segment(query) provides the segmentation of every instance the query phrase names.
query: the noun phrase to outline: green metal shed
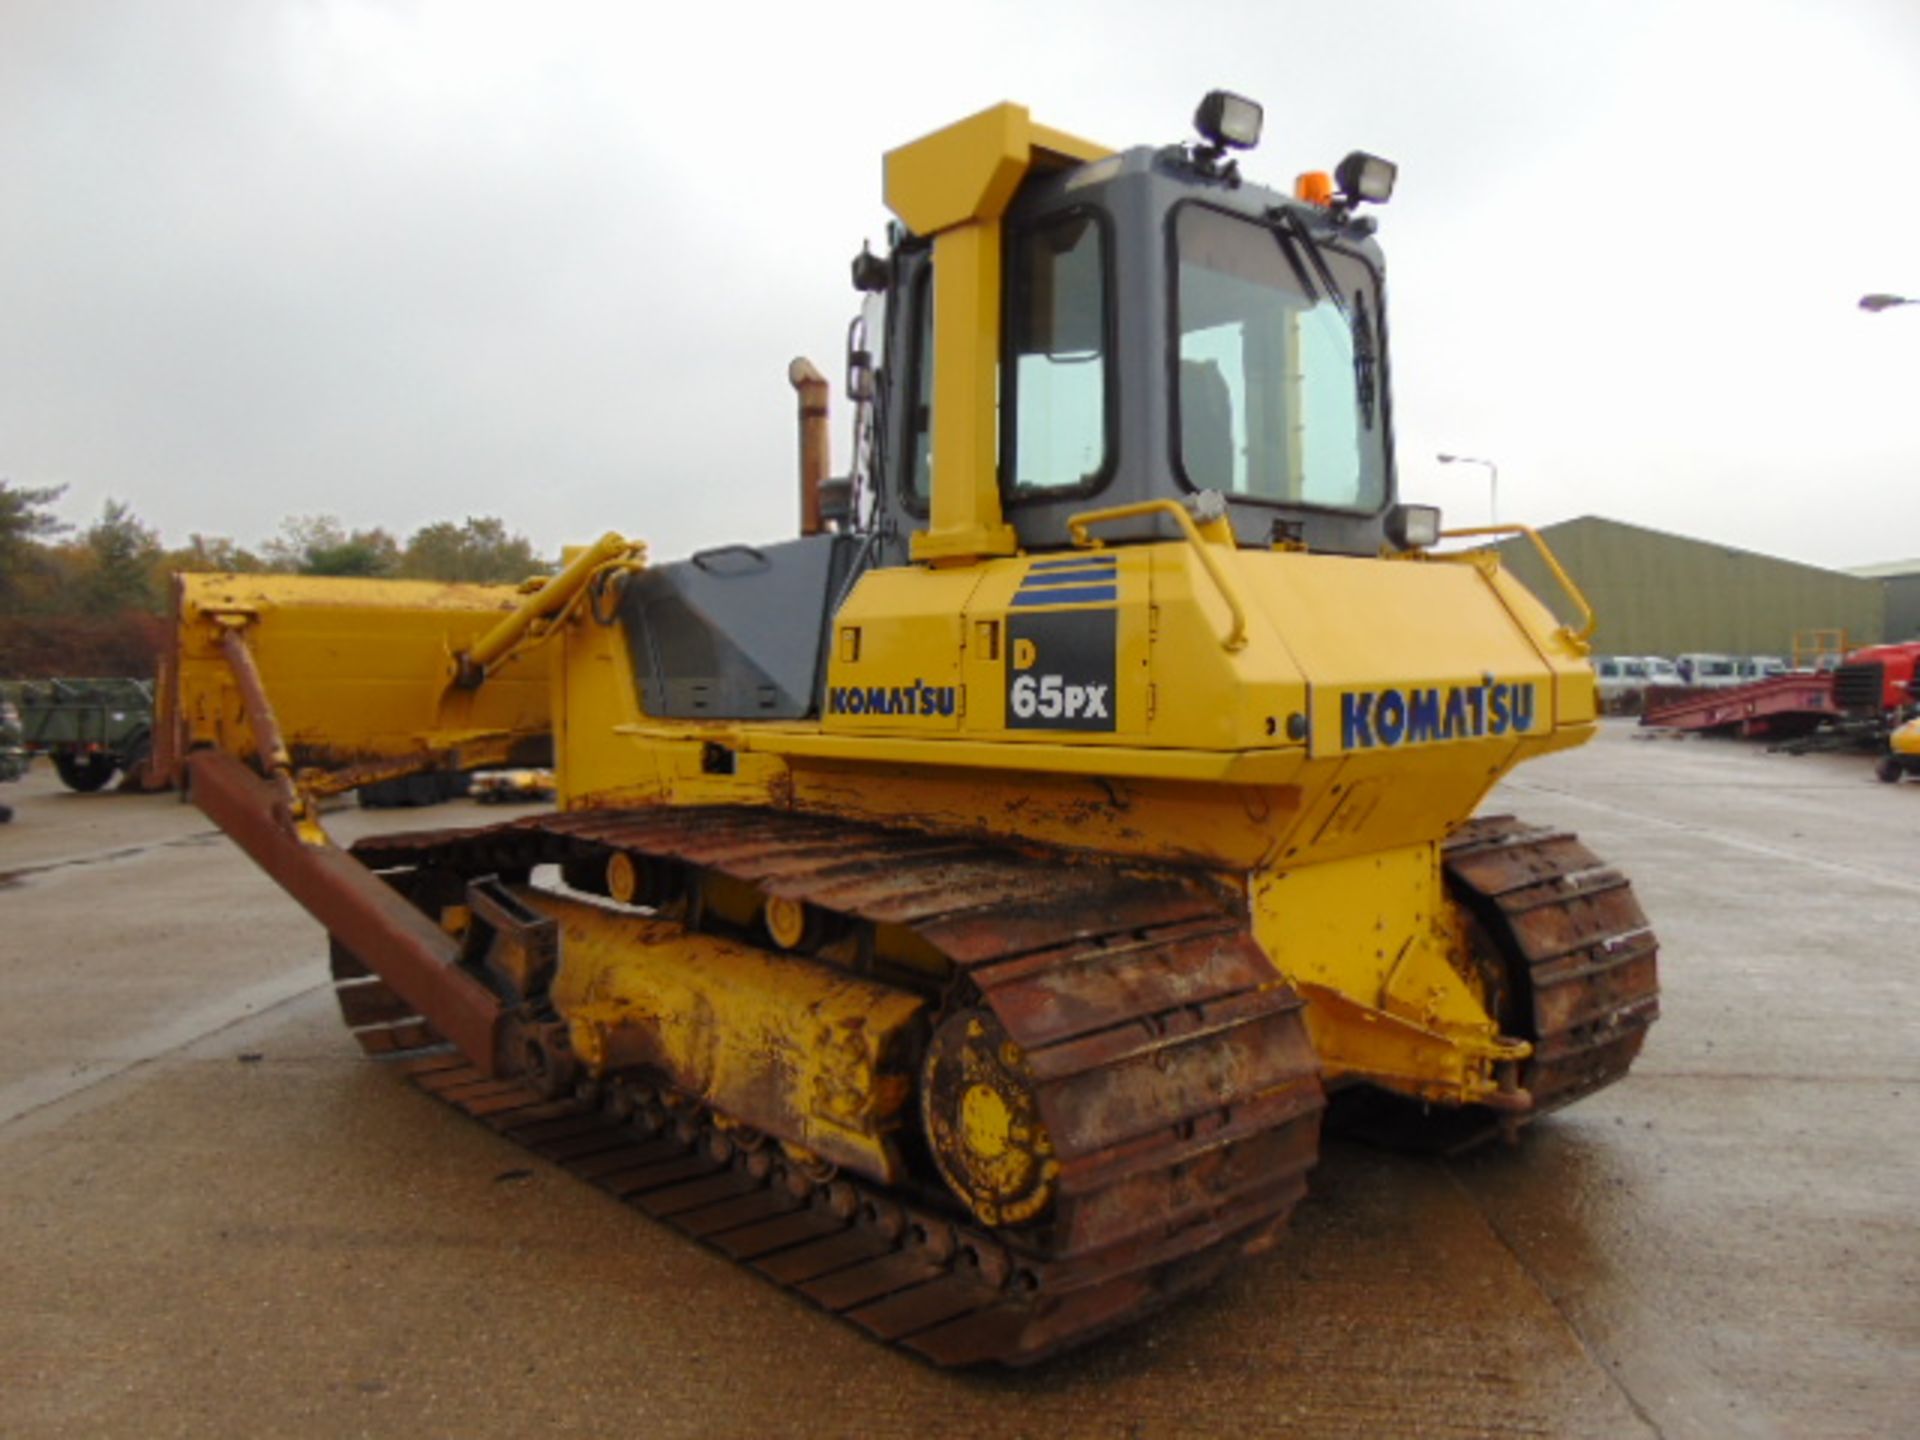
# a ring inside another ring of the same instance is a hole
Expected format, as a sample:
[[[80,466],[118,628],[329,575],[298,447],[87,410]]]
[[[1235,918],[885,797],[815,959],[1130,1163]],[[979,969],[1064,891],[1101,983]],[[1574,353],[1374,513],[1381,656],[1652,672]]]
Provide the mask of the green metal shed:
[[[1808,630],[1843,630],[1850,645],[1874,644],[1887,636],[1887,592],[1880,581],[1590,515],[1541,528],[1539,533],[1592,603],[1600,621],[1593,643],[1596,654],[1671,655],[1694,652],[1791,656],[1795,633]],[[1572,613],[1529,543],[1522,537],[1500,543],[1502,561],[1562,615]]]

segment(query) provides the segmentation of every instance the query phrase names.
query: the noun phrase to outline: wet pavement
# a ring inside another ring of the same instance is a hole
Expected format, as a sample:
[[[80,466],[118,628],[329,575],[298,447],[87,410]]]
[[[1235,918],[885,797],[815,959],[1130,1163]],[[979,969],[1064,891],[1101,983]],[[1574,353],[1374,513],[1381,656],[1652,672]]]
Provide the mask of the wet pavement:
[[[1663,1017],[1628,1081],[1535,1128],[1521,1147],[1444,1163],[1331,1144],[1282,1244],[1161,1319],[1034,1372],[946,1375],[889,1352],[431,1102],[357,1055],[326,994],[319,930],[190,809],[167,797],[66,795],[44,770],[0,791],[19,813],[0,841],[0,1204],[0,1433],[10,1435],[735,1435],[1872,1436],[1906,1434],[1920,1394],[1920,963],[1920,784],[1878,785],[1860,758],[1775,756],[1735,743],[1649,740],[1612,725],[1596,745],[1525,768],[1486,808],[1570,827],[1630,872],[1663,940]],[[337,835],[502,817],[459,803],[427,812],[338,812]]]

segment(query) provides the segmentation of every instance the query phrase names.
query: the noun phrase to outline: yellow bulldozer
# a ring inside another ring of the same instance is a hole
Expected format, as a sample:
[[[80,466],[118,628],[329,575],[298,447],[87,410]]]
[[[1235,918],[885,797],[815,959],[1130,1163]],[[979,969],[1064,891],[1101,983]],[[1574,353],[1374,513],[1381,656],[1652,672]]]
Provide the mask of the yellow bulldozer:
[[[801,534],[658,562],[617,534],[568,553],[560,574],[515,589],[231,575],[180,576],[158,744],[193,799],[329,929],[339,1007],[363,1047],[459,1110],[869,1332],[942,1365],[1033,1362],[1136,1319],[1270,1244],[1305,1190],[1327,1113],[1451,1147],[1503,1135],[1624,1075],[1657,1012],[1654,939],[1626,881],[1566,833],[1471,816],[1511,767],[1594,734],[1589,611],[1562,573],[1564,621],[1481,548],[1443,548],[1438,512],[1397,499],[1381,255],[1372,233],[1395,167],[1360,152],[1280,193],[1242,178],[1260,107],[1215,91],[1186,143],[1111,151],[998,104],[886,156],[887,245],[856,258],[847,378],[854,442],[846,476],[828,477],[825,381],[798,361]],[[320,824],[324,796],[422,770],[552,764],[558,808],[484,827],[388,834],[336,849]]]

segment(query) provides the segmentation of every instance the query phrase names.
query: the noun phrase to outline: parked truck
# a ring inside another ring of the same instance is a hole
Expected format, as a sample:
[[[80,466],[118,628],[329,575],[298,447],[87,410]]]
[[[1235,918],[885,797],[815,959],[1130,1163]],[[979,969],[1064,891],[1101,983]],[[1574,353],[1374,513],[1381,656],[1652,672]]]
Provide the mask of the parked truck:
[[[1920,640],[1869,646],[1849,653],[1833,673],[1834,698],[1840,708],[1852,715],[1893,723],[1920,705]]]
[[[21,684],[19,708],[25,747],[31,752],[48,754],[63,783],[71,790],[85,793],[101,790],[118,771],[132,777],[142,767],[150,750],[153,725],[153,682],[142,679],[57,678]]]
[[[28,756],[23,744],[19,713],[14,701],[6,693],[0,693],[0,782],[17,780],[28,768]],[[10,806],[0,802],[0,823],[10,822],[13,814]]]

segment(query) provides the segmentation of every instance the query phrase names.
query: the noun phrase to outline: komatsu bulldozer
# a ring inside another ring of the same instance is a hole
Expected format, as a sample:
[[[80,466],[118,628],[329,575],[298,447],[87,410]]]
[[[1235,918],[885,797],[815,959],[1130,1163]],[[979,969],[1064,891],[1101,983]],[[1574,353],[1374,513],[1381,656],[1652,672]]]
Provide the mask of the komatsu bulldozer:
[[[1503,1135],[1624,1075],[1656,1014],[1655,942],[1626,882],[1568,834],[1473,814],[1516,763],[1587,741],[1596,727],[1586,605],[1556,565],[1563,620],[1481,548],[1442,547],[1438,513],[1397,499],[1381,255],[1372,234],[1394,167],[1364,153],[1276,192],[1241,177],[1260,108],[1215,91],[1186,143],[1109,151],[1000,104],[887,155],[888,244],[857,259],[847,387],[855,439],[847,476],[828,479],[825,381],[800,361],[801,534],[658,562],[616,534],[569,553],[558,575],[517,588],[231,575],[180,576],[159,744],[195,801],[329,929],[339,1007],[362,1046],[438,1098],[777,1283],[936,1364],[1031,1363],[1134,1320],[1269,1245],[1306,1190],[1330,1096],[1382,1096],[1403,1130],[1452,1146]],[[483,827],[382,835],[339,850],[320,824],[325,796],[424,769],[552,763],[558,808]]]

